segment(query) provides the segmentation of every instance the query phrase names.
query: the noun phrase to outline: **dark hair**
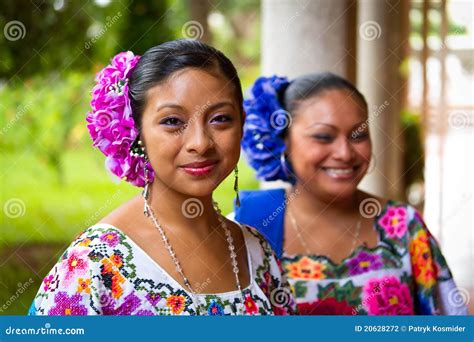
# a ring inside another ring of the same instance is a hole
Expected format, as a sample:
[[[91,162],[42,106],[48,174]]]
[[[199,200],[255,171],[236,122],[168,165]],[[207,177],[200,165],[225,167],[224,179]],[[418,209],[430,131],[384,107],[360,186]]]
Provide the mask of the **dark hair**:
[[[352,83],[342,77],[329,72],[323,72],[325,73],[320,73],[304,75],[297,78],[290,82],[288,86],[280,91],[279,96],[279,100],[285,110],[292,114],[301,101],[320,95],[325,92],[331,90],[346,90],[361,101],[367,109],[367,103],[364,97]]]
[[[240,106],[241,114],[243,111],[242,107],[243,99],[241,84],[236,69],[230,60],[220,51],[200,41],[187,39],[178,39],[180,40],[169,41],[151,48],[144,53],[133,71],[129,81],[129,94],[131,102],[132,113],[136,127],[140,133],[141,129],[141,121],[146,99],[146,92],[151,88],[165,81],[174,73],[188,67],[201,69],[210,71],[213,69],[222,73],[235,87],[235,95]]]

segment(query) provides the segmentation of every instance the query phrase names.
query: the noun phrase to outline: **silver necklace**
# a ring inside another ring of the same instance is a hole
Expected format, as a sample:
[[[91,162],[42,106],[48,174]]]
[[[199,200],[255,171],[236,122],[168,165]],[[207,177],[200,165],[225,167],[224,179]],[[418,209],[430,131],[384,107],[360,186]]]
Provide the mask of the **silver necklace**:
[[[305,250],[306,254],[311,254],[308,246],[302,235],[301,229],[297,223],[296,219],[291,211],[289,207],[286,208],[289,217],[291,221],[292,226],[300,243],[303,247]],[[356,230],[352,245],[350,252],[350,254],[352,254],[356,247],[357,242],[360,236],[361,222],[360,217],[357,221],[356,226]],[[330,257],[331,259],[331,255],[327,255]]]
[[[158,221],[148,201],[147,197],[144,197],[145,209],[144,211],[146,216],[150,217],[150,218],[160,234],[164,244],[175,266],[176,270],[181,276],[186,287],[190,294],[195,305],[197,315],[200,315],[201,306],[196,293],[192,287],[190,282],[184,273],[183,269],[161,225]],[[215,211],[217,212],[219,222],[222,226],[225,232],[227,243],[228,241],[228,248],[230,255],[237,288],[241,295],[242,301],[242,305],[245,305],[245,301],[238,274],[239,273],[239,269],[236,257],[235,248],[230,230],[222,216],[221,211],[216,202],[213,202]]]

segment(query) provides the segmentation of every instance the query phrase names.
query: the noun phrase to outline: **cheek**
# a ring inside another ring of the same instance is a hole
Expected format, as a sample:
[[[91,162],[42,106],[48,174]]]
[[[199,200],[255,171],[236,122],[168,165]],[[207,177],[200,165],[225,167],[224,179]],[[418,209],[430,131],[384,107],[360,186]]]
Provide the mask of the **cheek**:
[[[220,132],[216,132],[213,139],[217,150],[221,159],[229,160],[231,162],[237,162],[240,156],[240,133],[239,129],[233,129]]]
[[[367,163],[369,163],[371,158],[372,152],[372,147],[369,141],[368,143],[362,143],[355,146],[354,149],[355,150],[358,157],[363,161]]]
[[[309,166],[314,166],[319,164],[325,160],[330,154],[330,150],[327,146],[319,144],[309,138],[300,138],[298,139],[294,139],[291,143],[291,147],[288,152],[288,155],[295,169],[305,169]]]

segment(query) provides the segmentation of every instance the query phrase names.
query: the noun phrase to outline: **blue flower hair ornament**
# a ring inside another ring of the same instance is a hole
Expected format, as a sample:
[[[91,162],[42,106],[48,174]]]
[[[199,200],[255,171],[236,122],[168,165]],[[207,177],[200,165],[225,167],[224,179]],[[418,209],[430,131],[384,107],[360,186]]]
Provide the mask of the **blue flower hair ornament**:
[[[257,79],[252,87],[247,94],[243,104],[246,112],[246,118],[243,130],[242,148],[250,165],[256,170],[258,179],[268,181],[281,180],[293,183],[295,181],[291,167],[284,156],[286,146],[283,137],[284,130],[291,124],[291,117],[289,113],[285,111],[279,100],[278,94],[290,84],[286,77],[271,76],[273,77],[261,77]]]

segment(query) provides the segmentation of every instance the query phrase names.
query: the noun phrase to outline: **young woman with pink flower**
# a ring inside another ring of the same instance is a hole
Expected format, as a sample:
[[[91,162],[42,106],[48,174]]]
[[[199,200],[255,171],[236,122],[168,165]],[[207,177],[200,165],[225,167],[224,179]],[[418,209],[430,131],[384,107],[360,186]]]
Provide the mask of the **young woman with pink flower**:
[[[92,111],[87,115],[88,128],[95,146],[106,155],[106,165],[112,173],[138,187],[144,187],[143,193],[118,208],[95,225],[79,234],[46,277],[30,309],[31,315],[251,315],[292,314],[296,308],[294,299],[270,246],[255,229],[235,223],[223,217],[212,197],[213,190],[235,169],[237,186],[237,164],[240,154],[240,142],[245,114],[242,108],[243,95],[236,69],[221,52],[201,42],[192,40],[176,40],[153,47],[140,57],[128,52],[118,54],[99,74],[92,95]]]
[[[421,216],[416,209],[405,203],[375,197],[358,189],[358,185],[368,170],[372,154],[372,147],[368,127],[368,110],[365,98],[350,82],[334,74],[325,73],[302,76],[290,81],[282,77],[258,78],[244,103],[244,108],[247,113],[242,146],[250,164],[257,172],[257,177],[267,181],[282,180],[291,184],[289,188],[240,192],[240,207],[236,205],[235,220],[256,227],[268,240],[281,260],[282,266],[294,289],[300,314],[368,315],[467,314],[465,305],[459,302],[459,293],[437,243],[426,227]]]

